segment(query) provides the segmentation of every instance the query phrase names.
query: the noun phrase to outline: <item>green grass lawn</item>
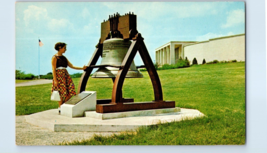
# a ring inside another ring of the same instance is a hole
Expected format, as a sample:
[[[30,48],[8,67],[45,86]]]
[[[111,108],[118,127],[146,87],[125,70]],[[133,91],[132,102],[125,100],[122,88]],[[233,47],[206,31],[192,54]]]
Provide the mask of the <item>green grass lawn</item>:
[[[175,100],[177,107],[197,109],[206,115],[206,117],[194,120],[155,125],[148,128],[141,128],[134,134],[125,134],[115,135],[111,137],[105,137],[95,136],[93,139],[70,143],[68,145],[158,145],[192,145],[196,144],[200,145],[223,144],[245,144],[245,63],[219,63],[217,64],[203,65],[193,66],[188,68],[165,70],[158,71],[163,90],[164,100]],[[16,115],[22,115],[34,113],[53,108],[57,108],[57,102],[50,101],[51,84],[41,85],[23,87],[16,87]],[[134,98],[136,102],[143,101],[149,101],[153,100],[153,90],[152,85],[147,73],[143,71],[144,78],[140,79],[126,79],[123,88],[123,94],[125,98],[129,97]],[[111,98],[112,86],[112,79],[94,79],[90,78],[86,90],[90,90],[97,91],[97,99],[107,98]],[[72,79],[78,87],[79,78]]]

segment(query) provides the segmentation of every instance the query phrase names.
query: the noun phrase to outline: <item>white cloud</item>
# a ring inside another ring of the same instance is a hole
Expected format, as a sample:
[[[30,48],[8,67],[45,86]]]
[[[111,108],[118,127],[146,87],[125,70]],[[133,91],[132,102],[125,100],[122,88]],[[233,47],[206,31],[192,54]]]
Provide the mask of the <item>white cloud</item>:
[[[178,18],[198,17],[201,16],[217,14],[220,9],[224,7],[224,4],[220,3],[212,2],[202,2],[198,3],[192,2],[178,2],[180,3],[172,2],[164,2],[166,3],[158,2],[141,2],[131,3],[131,5],[130,6],[128,2],[122,3],[115,3],[105,2],[107,3],[102,3],[112,11],[111,14],[117,12],[117,11],[123,14],[120,15],[124,15],[124,13],[128,13],[129,11],[133,12],[139,16],[140,17],[149,19],[150,18],[159,18],[166,15],[170,14],[174,15]],[[149,12],[149,14],[146,13]]]
[[[48,28],[52,31],[56,31],[62,29],[60,28],[65,28],[71,25],[71,24],[68,20],[64,19],[58,19],[60,20],[56,19],[51,19],[48,23]]]
[[[78,29],[76,29],[78,33],[79,33],[83,35],[88,35],[95,34],[99,35],[98,31],[99,33],[100,31],[100,25],[102,21],[103,23],[103,20],[101,20],[94,18],[88,16],[87,19],[88,21],[84,23],[83,22],[82,28]]]
[[[228,31],[227,36],[234,35],[234,33],[233,32],[229,32]]]
[[[49,16],[48,17],[47,9],[40,7],[36,7],[38,6],[30,5],[32,6],[28,6],[28,7],[24,12],[24,20],[26,27],[33,30],[33,31],[37,31],[39,33],[45,30],[45,28],[50,31],[53,32],[59,33],[63,31],[70,31],[68,32],[74,31],[73,25],[69,20],[65,19],[56,19]],[[40,26],[41,25],[43,26]],[[41,27],[43,28],[40,28]]]
[[[87,34],[91,34],[95,32],[95,29],[98,29],[95,27],[96,26],[91,23],[90,23],[86,25],[85,25],[82,30],[82,33],[86,35]]]
[[[201,36],[197,36],[196,39],[198,41],[204,41],[208,40],[212,38],[220,37],[224,36],[222,34],[208,33],[206,34]]]
[[[32,5],[27,7],[29,8],[28,9],[24,11],[24,17],[25,25],[28,26],[31,21],[39,21],[44,19],[48,19],[47,12],[47,10],[43,8],[42,8],[36,6]]]
[[[82,17],[85,19],[90,16],[90,14],[87,8],[84,8],[82,12]]]
[[[221,26],[223,28],[227,28],[232,27],[237,25],[242,24],[245,22],[245,12],[243,10],[239,9],[237,10],[231,11],[228,15],[226,23]]]
[[[186,4],[188,3],[183,3],[183,4],[176,9],[175,9],[178,17],[181,18],[196,17],[208,15],[217,14],[218,12],[219,11],[214,8],[218,8],[218,3],[194,3]]]

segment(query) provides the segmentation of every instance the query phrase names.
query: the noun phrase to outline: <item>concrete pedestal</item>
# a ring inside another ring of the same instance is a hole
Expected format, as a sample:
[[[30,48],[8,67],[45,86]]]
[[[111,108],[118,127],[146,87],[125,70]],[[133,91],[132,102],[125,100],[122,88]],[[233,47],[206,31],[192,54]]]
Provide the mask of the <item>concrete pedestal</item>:
[[[88,117],[102,120],[111,119],[121,118],[132,117],[150,116],[153,116],[161,114],[164,115],[168,115],[168,113],[174,113],[179,112],[182,110],[178,107],[174,107],[176,108],[157,109],[148,110],[134,111],[123,112],[109,113],[98,113],[95,111],[86,111],[85,113],[85,117]]]
[[[61,115],[63,116],[72,117],[70,118],[77,117],[83,117],[86,110],[87,111],[95,111],[96,109],[96,92],[94,91],[85,91],[75,96],[71,99],[62,105],[61,106]]]
[[[160,123],[174,122],[178,122],[184,120],[190,120],[196,118],[202,117],[205,115],[198,111],[199,110],[181,108],[180,111],[168,113],[156,114],[149,116],[142,116],[128,117],[112,119],[108,119],[104,120],[100,119],[85,117],[81,117],[71,118],[66,116],[58,115],[58,110],[56,109],[49,110],[25,116],[26,122],[30,123],[30,124],[49,129],[56,132],[113,132],[131,130],[135,130],[139,127],[144,126],[148,126]],[[157,113],[157,110],[153,111]]]

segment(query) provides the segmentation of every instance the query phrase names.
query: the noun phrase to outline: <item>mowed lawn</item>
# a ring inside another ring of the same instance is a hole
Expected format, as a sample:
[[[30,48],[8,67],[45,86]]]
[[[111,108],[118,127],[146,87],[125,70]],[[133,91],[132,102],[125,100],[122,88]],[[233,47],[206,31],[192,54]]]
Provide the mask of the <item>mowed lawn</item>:
[[[223,63],[193,66],[188,68],[165,70],[158,71],[162,86],[163,92],[164,100],[174,100],[177,107],[197,109],[206,115],[206,117],[188,121],[177,122],[165,124],[161,124],[147,128],[140,128],[136,133],[132,134],[127,133],[108,137],[102,137],[96,136],[92,139],[80,142],[79,141],[62,145],[154,145],[195,145],[230,144],[245,144],[245,62],[239,63]],[[51,84],[41,85],[23,87],[16,87],[16,115],[25,115],[50,109],[57,108],[57,102],[50,101]],[[134,79],[126,79],[123,88],[123,94],[125,98],[130,97],[135,99],[135,102],[150,101],[154,99],[152,84],[146,71],[143,71],[144,78]],[[90,78],[86,90],[90,90],[97,91],[97,99],[107,98],[111,98],[112,86],[112,79],[94,79]],[[78,86],[79,78],[73,79],[76,86]]]

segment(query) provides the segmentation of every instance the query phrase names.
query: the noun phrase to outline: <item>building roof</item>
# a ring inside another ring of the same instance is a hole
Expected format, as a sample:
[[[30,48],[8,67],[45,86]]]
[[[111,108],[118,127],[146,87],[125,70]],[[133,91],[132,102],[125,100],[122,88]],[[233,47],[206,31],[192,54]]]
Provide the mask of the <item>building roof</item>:
[[[204,43],[215,40],[228,38],[240,36],[246,35],[244,33],[243,34],[239,34],[227,36],[218,37],[216,38],[212,38],[208,40],[202,41],[197,42],[193,44],[188,44],[184,46],[184,47],[193,45],[201,43]]]
[[[203,43],[208,42],[214,40],[228,38],[240,36],[245,35],[245,33],[241,33],[243,34],[239,34],[227,36],[218,37],[209,39],[210,40],[200,41],[171,41],[155,49],[156,50],[157,50],[166,46],[172,43],[189,43],[191,44],[186,44],[183,46],[188,46],[200,43]]]
[[[198,41],[171,41],[155,49],[156,50],[157,50],[166,46],[167,46],[172,43],[181,43],[179,44],[188,43],[195,43]]]

